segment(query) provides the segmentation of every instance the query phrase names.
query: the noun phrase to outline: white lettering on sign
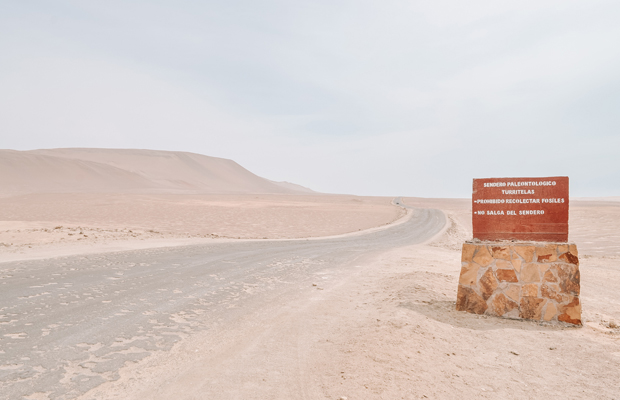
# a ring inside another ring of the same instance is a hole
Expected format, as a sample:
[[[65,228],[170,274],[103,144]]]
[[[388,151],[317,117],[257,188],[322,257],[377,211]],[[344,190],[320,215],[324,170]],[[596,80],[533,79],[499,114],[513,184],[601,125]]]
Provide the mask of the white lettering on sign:
[[[506,182],[485,182],[484,185],[484,187],[504,187],[506,186]]]
[[[519,210],[519,215],[544,215],[546,211],[542,210]]]
[[[535,198],[531,198],[529,199],[476,199],[473,203],[480,204],[528,204],[553,203],[560,204],[565,203],[565,198],[545,198],[541,199]]]
[[[479,199],[475,200],[475,203],[480,204],[502,204],[506,202],[506,200],[504,199]]]
[[[559,241],[564,242],[568,240],[568,206],[570,202],[568,187],[568,177],[522,177],[514,178],[513,177],[473,179],[471,207],[473,237],[480,240],[524,240]]]
[[[485,182],[483,187],[504,187],[508,186],[511,187],[534,186],[556,186],[556,181],[524,181],[522,182]]]
[[[491,215],[495,216],[508,215],[517,216],[517,210],[481,210],[479,211],[475,211],[474,214],[479,215]],[[546,211],[542,210],[519,210],[518,215],[544,215]]]
[[[533,198],[535,199],[507,199],[506,202],[510,204],[523,204],[540,203],[540,199],[539,199]]]
[[[532,190],[502,190],[502,194],[514,195],[519,194],[535,194],[535,192],[532,188]]]

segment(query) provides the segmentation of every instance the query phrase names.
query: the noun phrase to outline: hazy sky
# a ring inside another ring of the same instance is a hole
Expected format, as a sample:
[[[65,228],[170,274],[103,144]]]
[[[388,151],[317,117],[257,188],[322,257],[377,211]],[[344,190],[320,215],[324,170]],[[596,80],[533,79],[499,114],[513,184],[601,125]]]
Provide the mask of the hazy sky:
[[[60,147],[99,147],[180,150],[233,159],[251,171],[269,179],[291,181],[320,191],[369,195],[401,195],[435,197],[468,197],[472,178],[514,176],[570,176],[572,196],[620,195],[620,1],[555,1],[334,1],[51,1],[7,0],[0,2],[0,147],[19,150]]]

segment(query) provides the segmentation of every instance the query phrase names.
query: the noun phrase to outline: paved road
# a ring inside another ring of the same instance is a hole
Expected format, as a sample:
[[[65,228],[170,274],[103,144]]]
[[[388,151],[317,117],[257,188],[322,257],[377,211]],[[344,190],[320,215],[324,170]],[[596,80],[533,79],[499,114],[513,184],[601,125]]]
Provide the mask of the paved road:
[[[365,258],[393,248],[423,242],[439,232],[445,224],[445,215],[439,210],[415,209],[409,221],[384,230],[357,236],[315,240],[261,241],[212,244],[66,257],[42,260],[0,263],[0,399],[21,399],[36,393],[45,393],[50,400],[74,398],[107,381],[118,379],[118,371],[126,362],[140,360],[155,352],[168,350],[177,342],[197,331],[220,330],[245,314],[259,312],[264,304],[274,304],[291,293],[307,288],[318,279],[347,273]]]

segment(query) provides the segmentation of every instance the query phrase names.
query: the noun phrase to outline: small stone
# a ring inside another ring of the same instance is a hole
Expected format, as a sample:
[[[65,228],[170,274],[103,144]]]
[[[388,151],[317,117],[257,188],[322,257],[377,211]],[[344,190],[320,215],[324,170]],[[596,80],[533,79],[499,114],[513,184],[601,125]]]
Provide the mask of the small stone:
[[[545,321],[549,321],[553,319],[557,313],[557,309],[555,305],[551,302],[548,302],[548,304],[544,314],[543,318]]]
[[[552,262],[557,261],[557,252],[556,245],[551,244],[546,246],[536,247],[536,254],[538,262]]]
[[[504,290],[504,293],[510,298],[516,302],[518,302],[520,298],[520,285],[509,285],[507,289]]]
[[[518,259],[514,259],[511,261],[512,265],[516,272],[520,272],[522,263],[522,260],[517,258]]]
[[[569,252],[576,257],[578,257],[578,255],[577,246],[574,244],[569,244]]]
[[[539,282],[540,278],[539,269],[537,265],[533,263],[528,263],[523,266],[520,274],[520,278],[521,282]]]
[[[557,282],[557,279],[553,273],[551,269],[550,269],[546,271],[543,277],[543,282]]]
[[[488,268],[486,272],[482,276],[479,282],[479,286],[482,296],[485,301],[489,299],[493,294],[497,288],[498,284],[497,280],[493,274],[492,268]]]
[[[536,284],[527,284],[522,286],[521,295],[524,296],[537,297],[538,295],[538,285]]]
[[[508,261],[500,259],[497,259],[495,262],[495,267],[498,269],[512,269],[512,263],[511,263]]]
[[[462,247],[462,257],[461,261],[464,262],[471,262],[473,258],[473,256],[476,250],[477,246],[473,244],[469,243],[464,243]]]
[[[498,316],[502,316],[508,312],[514,309],[518,308],[518,304],[508,299],[504,294],[500,293],[495,296],[491,302],[491,313],[492,313]]]
[[[520,317],[526,319],[531,319],[540,320],[541,316],[542,309],[545,303],[545,300],[537,297],[529,297],[522,297],[520,305]]]
[[[563,301],[563,296],[559,293],[561,288],[557,285],[553,284],[544,284],[542,285],[541,286],[541,296],[546,298],[555,300],[559,303]]]
[[[568,294],[579,295],[580,291],[580,274],[578,266],[571,264],[554,264],[552,267],[556,272],[559,279],[559,284],[562,292]]]
[[[579,263],[578,257],[569,252],[562,254],[559,258],[567,263],[578,265]]]
[[[512,269],[499,269],[497,270],[496,271],[496,275],[498,280],[504,282],[518,282],[518,280],[515,271]]]
[[[562,254],[568,252],[568,250],[569,246],[566,244],[562,245],[558,245],[557,248],[557,252],[558,254]]]
[[[488,307],[484,299],[479,295],[471,288],[459,285],[458,288],[456,306],[456,310],[461,311],[466,311],[477,314],[482,314],[486,311]]]
[[[478,249],[473,259],[473,261],[480,265],[484,267],[490,265],[493,260],[493,258],[485,245],[480,245],[482,246],[478,246]]]
[[[558,316],[558,321],[559,321],[572,324],[575,325],[582,325],[581,321],[580,319],[576,319],[570,318],[571,317],[567,314],[560,314],[562,315]]]
[[[573,297],[571,302],[565,306],[561,307],[562,314],[558,316],[558,321],[560,321],[576,325],[582,325],[581,318],[581,305],[578,297]]]
[[[477,263],[470,262],[461,268],[460,276],[459,279],[459,283],[463,285],[467,285],[471,286],[476,284],[478,272],[480,267]]]
[[[496,259],[511,260],[510,253],[510,248],[507,246],[494,246],[490,249],[492,249],[492,257]]]
[[[515,246],[514,249],[517,254],[526,262],[532,262],[535,249],[535,247],[533,246]]]

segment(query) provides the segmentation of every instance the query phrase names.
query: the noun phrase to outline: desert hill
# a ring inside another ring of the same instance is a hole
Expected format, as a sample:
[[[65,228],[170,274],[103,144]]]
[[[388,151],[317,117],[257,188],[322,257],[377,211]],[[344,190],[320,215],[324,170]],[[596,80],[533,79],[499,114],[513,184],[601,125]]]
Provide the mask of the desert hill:
[[[67,148],[26,151],[0,150],[0,192],[4,194],[56,192],[172,193],[233,194],[255,193],[268,194],[289,194],[312,193],[312,191],[301,186],[284,182],[275,182],[255,175],[232,160],[185,152],[125,149]]]

